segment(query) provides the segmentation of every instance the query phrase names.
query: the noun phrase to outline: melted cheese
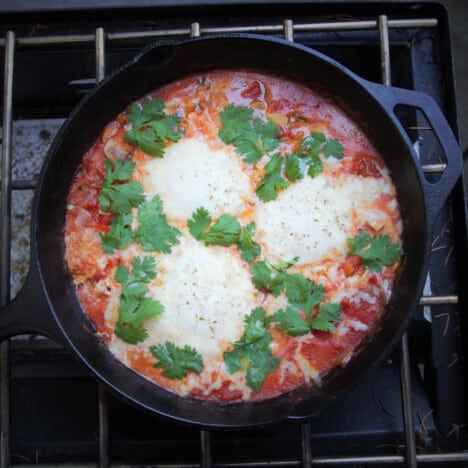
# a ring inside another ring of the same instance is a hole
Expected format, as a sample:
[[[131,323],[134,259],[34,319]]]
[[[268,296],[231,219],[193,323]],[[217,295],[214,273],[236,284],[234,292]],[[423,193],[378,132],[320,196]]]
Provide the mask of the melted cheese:
[[[366,220],[368,200],[373,200],[375,195],[391,189],[386,179],[365,178],[351,175],[329,176],[323,174],[317,178],[306,177],[290,186],[287,190],[282,191],[276,200],[265,203],[259,203],[255,218],[257,227],[257,239],[261,244],[266,257],[271,261],[279,263],[299,256],[299,264],[317,262],[326,258],[332,258],[347,251],[347,238],[352,237],[354,226],[350,223],[353,213],[357,213],[359,219]]]
[[[244,318],[256,305],[256,291],[251,281],[250,274],[234,251],[213,247],[207,247],[190,236],[182,237],[180,244],[173,249],[171,254],[161,256],[158,260],[158,275],[151,286],[150,294],[164,305],[165,311],[159,316],[148,320],[145,324],[150,336],[147,341],[148,345],[169,341],[181,347],[187,344],[195,348],[203,357],[206,362],[213,358],[218,358],[234,342],[239,340],[244,332]]]
[[[212,150],[203,139],[185,138],[167,147],[163,158],[155,158],[146,163],[145,168],[146,176],[141,180],[148,199],[157,194],[160,195],[164,203],[165,212],[168,218],[185,220],[190,218],[196,209],[203,206],[209,211],[210,215],[216,218],[225,213],[236,215],[242,213],[246,208],[246,202],[252,198],[253,192],[249,177],[243,169],[243,162],[227,148],[223,150]]]

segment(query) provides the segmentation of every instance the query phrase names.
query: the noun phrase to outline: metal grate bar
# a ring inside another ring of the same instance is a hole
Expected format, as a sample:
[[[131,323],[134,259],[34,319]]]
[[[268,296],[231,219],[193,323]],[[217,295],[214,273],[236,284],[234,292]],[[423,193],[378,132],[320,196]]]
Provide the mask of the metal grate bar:
[[[322,457],[312,458],[309,466],[345,466],[368,465],[376,464],[379,465],[405,465],[405,457],[400,455],[390,455],[388,456],[357,456],[335,457]],[[453,452],[437,454],[417,454],[417,462],[425,465],[455,463],[459,463],[468,462],[468,452]],[[276,460],[274,461],[238,462],[234,464],[228,463],[217,463],[216,466],[223,468],[237,467],[242,468],[260,468],[294,466],[301,466],[298,460]],[[187,463],[179,464],[166,464],[150,465],[159,468],[198,468],[200,465]],[[115,463],[110,465],[113,468],[147,468],[149,465],[143,465]],[[63,464],[46,465],[49,467],[60,468],[70,468],[70,464]],[[86,468],[96,468],[96,464],[92,463],[82,463],[79,467]],[[30,465],[15,464],[12,468],[28,468]]]
[[[0,234],[0,306],[4,306],[10,301],[10,266],[11,254],[10,250],[11,240],[11,157],[12,135],[12,105],[14,66],[15,43],[15,33],[8,31],[5,37],[4,87],[3,94],[3,126],[2,167],[1,194],[1,208],[0,217],[1,221]],[[0,406],[1,410],[0,423],[0,466],[6,468],[10,467],[10,342],[6,340],[0,344]]]
[[[212,464],[211,447],[211,433],[205,430],[201,430],[200,433],[201,455],[202,459],[201,468],[211,468]]]
[[[311,427],[310,423],[306,423],[301,425],[301,437],[302,459],[302,468],[309,468],[312,464],[311,436]]]
[[[99,468],[105,468],[109,465],[108,444],[108,430],[109,426],[108,419],[108,414],[107,393],[104,387],[100,383],[98,386],[98,424],[99,430],[98,434],[99,458]],[[105,76],[105,36],[103,28],[97,28],[95,34],[96,69],[96,81],[97,83],[103,80]]]
[[[458,296],[454,295],[449,295],[445,296],[422,296],[419,302],[419,305],[426,306],[437,305],[441,305],[458,304],[459,301]]]
[[[198,22],[195,22],[191,24],[190,32],[190,36],[193,37],[199,37],[200,35],[200,26]]]
[[[400,370],[401,374],[401,384],[406,445],[406,462],[408,467],[413,468],[417,467],[416,448],[414,430],[412,398],[410,371],[410,362],[407,336],[405,332],[401,340],[401,352],[402,358]],[[386,15],[381,15],[378,19],[378,26],[380,42],[381,71],[383,84],[387,86],[391,85],[390,45],[389,39],[388,20]]]
[[[379,23],[374,20],[366,21],[344,21],[313,23],[294,24],[293,31],[314,32],[346,31],[375,29]],[[46,45],[83,43],[91,43],[95,41],[95,35],[91,34],[72,34],[70,35],[64,35],[33,37],[21,37],[17,38],[17,43],[23,46]],[[161,37],[185,35],[191,34],[191,29],[187,28],[177,28],[175,29],[149,31],[139,31],[112,33],[107,33],[106,39],[113,41],[135,39],[156,38]],[[200,33],[208,34],[223,33],[237,33],[241,32],[258,33],[279,33],[283,31],[284,25],[271,25],[228,26],[230,27],[210,27],[200,28]],[[392,20],[388,20],[388,28],[427,28],[436,27],[438,23],[437,19],[433,18],[424,19]],[[5,44],[5,40],[0,40],[0,46]]]
[[[294,28],[293,21],[290,19],[285,19],[283,23],[283,27],[284,35],[285,39],[292,42],[294,41]]]
[[[446,168],[446,164],[442,163],[438,164],[428,164],[422,165],[422,168],[424,172],[429,173],[439,173],[444,172],[444,171]]]

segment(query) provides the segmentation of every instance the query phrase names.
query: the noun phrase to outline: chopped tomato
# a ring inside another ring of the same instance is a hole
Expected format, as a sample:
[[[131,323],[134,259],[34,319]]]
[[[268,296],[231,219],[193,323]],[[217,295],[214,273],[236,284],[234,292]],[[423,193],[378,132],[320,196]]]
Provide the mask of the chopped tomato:
[[[241,92],[241,96],[244,98],[249,98],[254,100],[258,100],[263,93],[262,94],[262,89],[259,82],[258,81],[254,81],[251,85]]]

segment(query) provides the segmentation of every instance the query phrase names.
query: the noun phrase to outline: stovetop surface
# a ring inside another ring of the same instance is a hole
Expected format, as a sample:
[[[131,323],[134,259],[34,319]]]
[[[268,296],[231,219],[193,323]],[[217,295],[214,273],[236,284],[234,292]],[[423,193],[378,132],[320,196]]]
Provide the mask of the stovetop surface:
[[[363,381],[338,398],[307,424],[287,422],[271,428],[207,433],[142,413],[110,395],[99,398],[98,386],[79,366],[69,353],[40,337],[25,336],[12,341],[10,409],[11,417],[11,463],[94,463],[107,458],[113,463],[183,466],[211,465],[234,466],[265,466],[270,462],[283,466],[305,465],[311,458],[329,466],[339,463],[356,466],[373,462],[375,467],[387,462],[403,463],[406,450],[405,424],[400,386],[401,351],[395,350],[384,365],[373,370]],[[375,19],[382,13],[391,19],[426,18],[437,20],[437,26],[390,28],[392,84],[428,93],[436,99],[456,132],[456,107],[447,18],[442,6],[429,2],[318,2],[270,2],[266,5],[238,2],[221,6],[216,3],[163,2],[156,8],[141,0],[130,8],[126,2],[112,0],[87,11],[68,4],[62,12],[54,8],[61,2],[50,2],[47,7],[53,12],[33,11],[36,2],[6,2],[0,15],[2,35],[9,29],[16,32],[17,44],[13,98],[13,137],[12,256],[12,295],[18,291],[27,269],[29,213],[34,184],[42,160],[61,122],[95,82],[96,58],[94,36],[96,27],[103,27],[106,34],[106,72],[111,72],[135,54],[145,43],[166,38],[153,33],[171,30],[173,39],[189,37],[193,20],[199,23],[202,31],[222,27],[278,25],[279,30],[260,32],[281,37],[284,19],[293,19],[293,25]],[[465,365],[466,334],[461,305],[443,304],[430,307],[420,306],[408,331],[415,439],[420,462],[439,454],[462,454],[468,449],[466,440]],[[424,294],[455,297],[464,302],[468,285],[466,268],[460,260],[467,258],[466,207],[462,180],[437,220],[434,230],[430,274]],[[377,28],[359,30],[295,30],[294,40],[327,54],[368,80],[381,81],[380,43]],[[401,119],[419,153],[423,165],[439,164],[444,156],[422,115],[414,112],[402,112]],[[39,38],[91,34],[91,39],[51,43]],[[21,16],[7,12],[30,4]],[[109,444],[103,457],[103,436]],[[143,37],[127,33],[144,31]],[[108,416],[102,419],[103,406]]]

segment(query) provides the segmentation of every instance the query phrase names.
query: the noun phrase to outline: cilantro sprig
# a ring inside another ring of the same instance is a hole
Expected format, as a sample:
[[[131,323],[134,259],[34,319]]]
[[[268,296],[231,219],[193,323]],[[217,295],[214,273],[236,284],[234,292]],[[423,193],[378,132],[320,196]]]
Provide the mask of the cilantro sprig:
[[[228,246],[236,244],[240,251],[244,260],[250,263],[261,254],[261,249],[259,245],[253,241],[253,237],[255,230],[255,222],[242,227],[239,222],[234,216],[225,214],[220,216],[216,222],[212,224],[212,219],[208,211],[204,207],[200,207],[192,213],[192,217],[188,221],[188,227],[190,232],[195,239],[202,241],[208,246],[213,245]]]
[[[266,164],[264,177],[257,187],[256,192],[257,196],[264,202],[270,201],[276,199],[279,191],[288,187],[290,183],[282,177],[282,170],[284,159],[282,156],[277,154],[272,157],[270,161]]]
[[[347,239],[349,246],[349,252],[362,258],[364,267],[373,272],[381,272],[383,266],[390,266],[401,259],[403,251],[399,243],[392,243],[388,234],[372,237],[366,230],[358,233],[353,239]]]
[[[148,154],[157,157],[163,157],[164,149],[168,141],[176,142],[182,137],[181,122],[179,117],[175,115],[167,115],[165,112],[165,105],[163,99],[152,99],[147,97],[142,104],[137,103],[133,103],[130,108],[130,112],[127,116],[127,121],[132,124],[132,128],[124,133],[124,140],[140,148]]]
[[[131,273],[124,265],[119,264],[115,273],[115,278],[123,287],[121,293],[118,311],[119,318],[114,329],[116,335],[127,343],[134,344],[145,340],[148,336],[147,330],[142,326],[145,321],[154,316],[161,314],[165,308],[160,302],[149,297],[144,296],[148,290],[146,284],[151,282],[156,276],[155,270],[156,264],[154,257],[137,257],[133,258]]]
[[[244,318],[245,328],[244,334],[240,340],[234,344],[233,350],[224,352],[223,358],[229,373],[234,373],[240,371],[246,371],[246,382],[248,386],[256,392],[260,391],[266,376],[274,371],[278,365],[280,360],[278,357],[273,357],[270,345],[273,337],[267,330],[270,325],[270,319],[267,317],[264,309],[260,307],[253,310]]]
[[[288,261],[274,266],[265,260],[254,263],[251,268],[252,280],[258,289],[265,289],[276,297],[283,292],[288,300],[286,310],[280,309],[274,314],[273,319],[279,329],[293,336],[299,336],[307,333],[312,329],[328,331],[335,331],[334,322],[340,321],[342,308],[340,304],[327,302],[321,304],[325,297],[323,285],[315,283],[299,273],[289,273],[285,270],[297,262],[298,256]],[[314,310],[320,303],[318,311],[314,316]]]
[[[339,322],[341,318],[342,307],[341,304],[330,302],[321,303],[325,297],[323,285],[307,280],[307,289],[298,290],[297,302],[288,297],[288,305],[285,309],[279,309],[274,315],[273,319],[276,323],[277,328],[287,333],[292,336],[300,336],[305,334],[312,330],[318,330],[331,332],[336,330],[335,322]],[[319,305],[317,313],[314,314],[314,310]]]
[[[123,249],[132,243],[133,233],[131,228],[132,218],[132,214],[128,213],[127,214],[117,215],[112,221],[109,233],[100,233],[102,250],[106,253],[112,255],[116,249]]]
[[[190,232],[195,239],[203,241],[207,246],[212,245],[229,246],[235,244],[239,241],[239,237],[241,233],[241,226],[239,222],[234,216],[225,214],[221,215],[215,223],[210,226],[212,219],[208,212],[205,208],[200,207],[192,214],[192,218],[188,222],[188,227]]]
[[[259,256],[261,252],[261,248],[258,244],[253,241],[253,237],[255,230],[256,226],[253,222],[243,227],[241,232],[239,236],[238,247],[240,249],[242,256],[245,261],[249,263]]]
[[[193,348],[187,345],[182,348],[180,347],[176,347],[173,343],[166,341],[165,345],[161,344],[155,346],[151,346],[149,349],[152,355],[158,360],[154,365],[154,367],[163,369],[163,375],[168,378],[173,379],[181,379],[187,376],[188,372],[200,373],[203,369],[203,363],[202,356]]]
[[[134,234],[134,238],[141,246],[144,252],[154,251],[162,253],[170,253],[172,246],[179,243],[178,237],[181,233],[178,229],[168,224],[167,219],[163,212],[163,202],[159,196],[155,195],[153,199],[145,202],[140,205],[138,209],[137,218],[139,225],[136,229]]]
[[[237,153],[241,155],[246,163],[255,163],[259,161],[263,155],[275,150],[280,146],[281,142],[279,138],[279,127],[271,121],[266,122],[258,118],[253,118],[253,109],[245,106],[237,106],[233,104],[228,104],[220,113],[220,118],[222,127],[218,134],[219,138],[226,144],[233,144]]]
[[[294,153],[283,156],[277,154],[272,157],[265,167],[265,176],[260,182],[256,189],[256,194],[262,201],[267,202],[276,199],[280,191],[288,187],[290,183],[303,178],[306,171],[310,177],[316,177],[323,169],[322,155],[327,158],[332,157],[339,159],[343,157],[344,148],[340,141],[336,139],[329,139],[323,133],[317,132],[312,132],[311,135],[305,138],[301,141],[300,146]]]
[[[113,164],[106,158],[105,165],[105,174],[103,184],[98,198],[99,202],[100,210],[104,212],[111,212],[117,214],[124,214],[129,212],[132,207],[136,207],[145,199],[142,185],[136,181],[129,181],[135,168],[135,162],[124,160],[118,160]]]

